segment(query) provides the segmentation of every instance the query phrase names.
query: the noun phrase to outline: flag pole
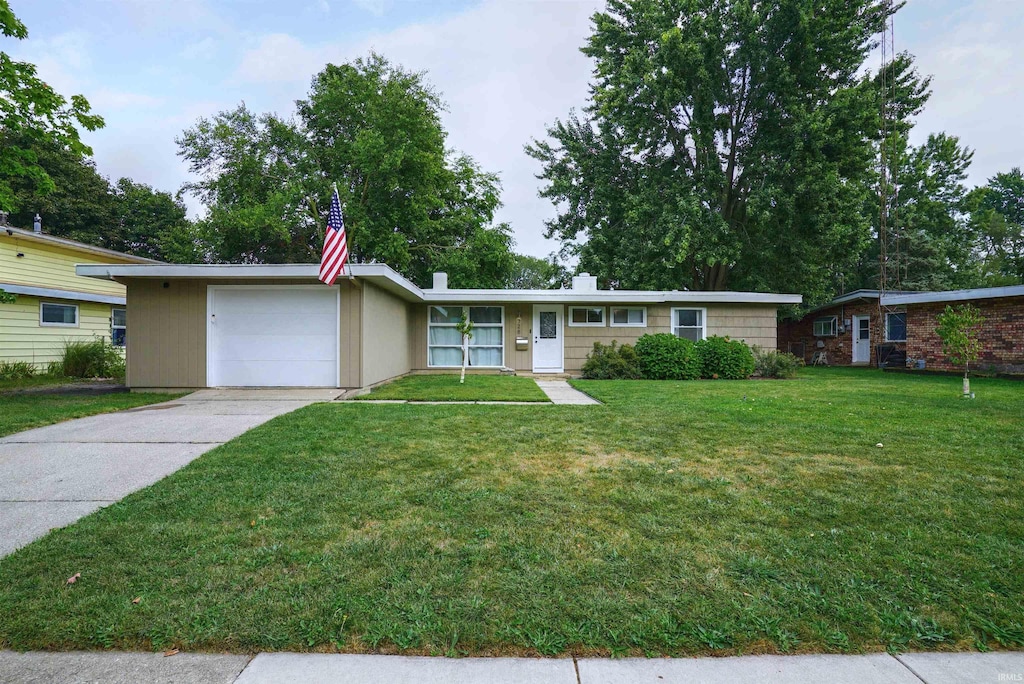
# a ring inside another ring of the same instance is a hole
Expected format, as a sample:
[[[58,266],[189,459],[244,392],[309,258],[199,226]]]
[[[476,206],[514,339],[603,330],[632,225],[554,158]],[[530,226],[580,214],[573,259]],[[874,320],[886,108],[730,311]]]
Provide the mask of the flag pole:
[[[354,280],[354,277],[351,271],[351,261],[350,259],[345,262],[344,268],[347,276],[350,281]],[[338,196],[338,190],[336,182],[332,183],[334,194]],[[339,197],[339,204],[340,202],[340,195]]]

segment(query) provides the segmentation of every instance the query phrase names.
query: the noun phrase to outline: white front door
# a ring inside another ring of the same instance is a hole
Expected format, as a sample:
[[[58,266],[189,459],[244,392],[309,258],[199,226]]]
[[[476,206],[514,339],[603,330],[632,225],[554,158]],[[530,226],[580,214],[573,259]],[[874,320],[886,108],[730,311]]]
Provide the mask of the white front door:
[[[338,387],[339,287],[286,285],[281,286],[212,286],[208,287],[207,385],[211,387]]]
[[[541,373],[548,372],[563,372],[563,307],[559,305],[535,305],[533,317],[533,371]]]
[[[853,338],[852,363],[868,363],[870,360],[870,316],[852,316]]]

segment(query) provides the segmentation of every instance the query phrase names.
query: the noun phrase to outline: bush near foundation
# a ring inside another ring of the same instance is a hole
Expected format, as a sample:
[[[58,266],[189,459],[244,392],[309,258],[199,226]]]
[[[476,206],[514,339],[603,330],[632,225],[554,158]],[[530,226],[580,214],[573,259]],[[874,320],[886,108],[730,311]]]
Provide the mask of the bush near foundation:
[[[638,357],[633,347],[627,344],[618,346],[616,341],[612,341],[610,345],[605,345],[599,342],[595,342],[593,347],[581,369],[583,378],[588,379],[642,379]]]
[[[755,372],[755,361],[751,349],[743,341],[731,340],[727,337],[712,336],[696,343],[696,352],[700,366],[700,377],[708,379],[747,379]]]
[[[104,338],[96,338],[92,340],[69,340],[65,342],[60,363],[60,369],[62,374],[67,377],[78,378],[123,378],[125,373],[125,361],[118,348],[110,344]]]
[[[668,333],[644,334],[637,342],[635,348],[642,376],[647,379],[664,380],[685,380],[700,378],[700,362],[693,342]]]

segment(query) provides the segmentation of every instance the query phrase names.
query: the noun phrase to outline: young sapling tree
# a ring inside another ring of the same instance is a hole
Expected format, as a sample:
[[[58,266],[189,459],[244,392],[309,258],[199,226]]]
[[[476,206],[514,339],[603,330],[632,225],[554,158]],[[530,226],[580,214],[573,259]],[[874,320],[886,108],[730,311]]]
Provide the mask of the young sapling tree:
[[[937,316],[938,326],[935,331],[943,341],[943,351],[953,363],[964,367],[963,394],[965,398],[970,396],[969,369],[970,363],[978,361],[982,347],[978,335],[979,329],[984,320],[977,308],[970,304],[966,304],[955,307],[947,305],[944,312]]]
[[[460,380],[460,384],[464,384],[466,369],[468,363],[469,341],[472,337],[473,324],[471,320],[464,314],[459,320],[455,327],[461,335],[462,353],[462,366]]]

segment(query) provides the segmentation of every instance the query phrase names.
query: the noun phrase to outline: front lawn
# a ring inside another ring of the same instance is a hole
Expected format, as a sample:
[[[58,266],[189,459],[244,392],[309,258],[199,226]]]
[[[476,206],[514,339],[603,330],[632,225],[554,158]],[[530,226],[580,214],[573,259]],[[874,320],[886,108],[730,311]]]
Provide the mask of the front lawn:
[[[464,383],[460,384],[458,375],[440,374],[436,375],[408,375],[376,388],[372,392],[355,398],[366,400],[449,401],[496,401],[547,402],[548,398],[532,378],[501,375],[487,375],[467,374]]]
[[[143,393],[119,393],[95,395],[89,394],[80,394],[6,393],[0,392],[0,437],[25,430],[77,418],[171,400],[178,395]]]
[[[792,381],[576,382],[604,406],[369,405],[352,402],[313,405],[260,426],[166,479],[0,560],[0,649],[161,648],[245,652],[280,649],[462,654],[664,654],[903,650],[1024,647],[1024,383],[977,379],[975,401],[961,401],[957,378],[891,376],[873,371],[808,369]]]

